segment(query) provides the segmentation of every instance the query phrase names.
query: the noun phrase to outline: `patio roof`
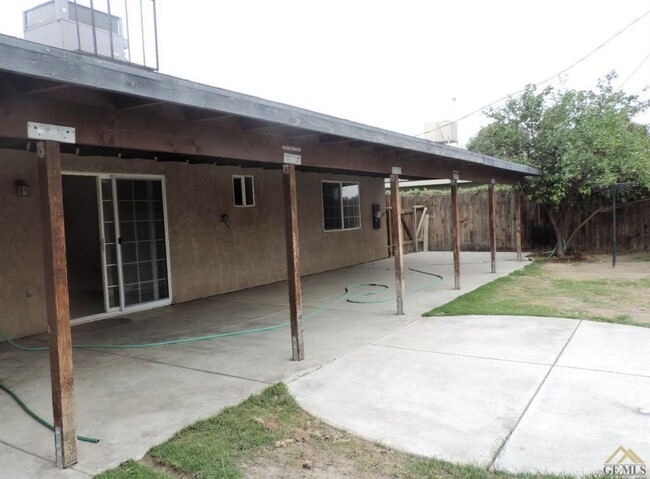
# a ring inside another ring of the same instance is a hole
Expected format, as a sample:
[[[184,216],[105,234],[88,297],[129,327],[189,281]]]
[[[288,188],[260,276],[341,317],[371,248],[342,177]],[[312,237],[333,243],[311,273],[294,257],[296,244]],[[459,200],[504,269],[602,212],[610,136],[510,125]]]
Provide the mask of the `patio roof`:
[[[318,145],[335,145],[356,152],[370,149],[373,154],[412,160],[425,160],[446,167],[427,173],[420,167],[403,173],[414,178],[452,177],[447,171],[460,171],[463,178],[481,176],[486,182],[492,177],[502,177],[500,181],[513,183],[527,175],[536,175],[540,173],[538,169],[461,149],[267,100],[158,73],[124,63],[50,47],[7,36],[0,35],[0,94],[19,94],[34,98],[39,97],[83,105],[101,105],[120,112],[139,110],[159,113],[167,106],[175,106],[190,123],[230,128],[234,125],[243,132],[273,137],[288,142],[309,138]],[[195,162],[202,162],[200,157],[218,157],[206,148],[184,149],[176,147],[175,158],[190,154]],[[146,152],[163,153],[154,144],[149,148],[122,148],[121,156],[147,157]],[[100,150],[83,150],[82,154],[109,154],[116,151],[117,144],[98,144],[92,146],[111,147]],[[380,173],[366,168],[360,163],[356,168],[359,172]],[[79,144],[89,143],[81,134]],[[330,166],[336,169],[338,165],[323,165],[321,161],[318,166]],[[149,156],[160,160],[159,155]]]

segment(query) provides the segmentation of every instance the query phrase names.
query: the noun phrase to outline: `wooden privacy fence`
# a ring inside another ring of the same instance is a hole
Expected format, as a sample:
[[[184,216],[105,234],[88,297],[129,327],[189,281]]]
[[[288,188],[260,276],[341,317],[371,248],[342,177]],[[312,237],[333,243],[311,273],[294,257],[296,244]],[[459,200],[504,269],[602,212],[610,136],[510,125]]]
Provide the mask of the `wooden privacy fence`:
[[[403,223],[412,225],[413,207],[427,207],[429,233],[428,238],[428,250],[451,250],[453,246],[451,234],[451,197],[447,194],[432,195],[402,195]],[[490,251],[489,230],[488,191],[461,192],[459,196],[461,249],[467,251]],[[617,210],[617,234],[618,248],[622,251],[650,251],[650,200],[622,205]],[[545,212],[537,203],[524,199],[522,203],[522,241],[524,250],[552,249],[555,244],[555,237]],[[612,248],[611,235],[612,221],[611,210],[596,214],[576,235],[570,245],[570,249],[581,251],[604,252]],[[496,207],[497,249],[503,251],[514,251],[516,247],[515,242],[515,196],[513,191],[495,191]],[[572,230],[591,214],[593,210],[577,211],[570,220]],[[423,208],[416,208],[418,221]],[[414,251],[411,243],[406,251]],[[390,197],[387,197],[387,206],[390,206]],[[423,250],[421,240],[419,249]]]

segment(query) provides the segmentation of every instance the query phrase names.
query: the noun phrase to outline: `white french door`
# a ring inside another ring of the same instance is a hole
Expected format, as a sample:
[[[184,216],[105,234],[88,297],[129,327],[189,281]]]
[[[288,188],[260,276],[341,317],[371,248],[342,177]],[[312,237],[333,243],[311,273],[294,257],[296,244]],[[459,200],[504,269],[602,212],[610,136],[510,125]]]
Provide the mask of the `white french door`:
[[[164,178],[152,175],[142,176],[111,175],[74,172],[64,172],[64,199],[69,288],[72,322],[77,324],[133,311],[171,304],[171,286]],[[99,236],[89,230],[98,224]],[[97,208],[92,207],[93,198],[97,200]],[[98,237],[100,250],[94,249]]]
[[[101,198],[102,210],[105,302],[106,311],[129,311],[149,308],[171,303],[171,291],[164,186],[162,178],[138,177],[114,177],[101,179]]]

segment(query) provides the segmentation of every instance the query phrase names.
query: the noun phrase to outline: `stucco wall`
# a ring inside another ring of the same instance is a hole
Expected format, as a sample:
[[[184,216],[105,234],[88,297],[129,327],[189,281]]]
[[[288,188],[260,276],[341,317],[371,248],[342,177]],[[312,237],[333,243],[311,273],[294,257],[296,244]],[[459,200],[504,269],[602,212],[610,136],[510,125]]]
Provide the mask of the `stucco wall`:
[[[165,175],[172,281],[172,298],[174,302],[182,302],[239,289],[275,282],[286,278],[286,262],[282,184],[282,171],[167,162],[163,163],[144,160],[128,160],[63,155],[63,171]],[[0,150],[0,327],[15,337],[44,331],[46,327],[44,303],[39,191],[35,155],[29,152]],[[383,204],[384,194],[383,179],[318,173],[298,173],[299,220],[302,255],[302,274],[306,275],[382,258],[387,255],[385,223],[379,231],[372,229],[372,203]],[[326,233],[322,227],[321,180],[359,181],[361,200],[361,229]],[[232,196],[232,174],[253,175],[255,184],[255,207],[234,207]],[[13,182],[16,178],[23,178],[31,185],[31,197],[15,197]],[[228,226],[219,220],[222,213],[228,214]]]

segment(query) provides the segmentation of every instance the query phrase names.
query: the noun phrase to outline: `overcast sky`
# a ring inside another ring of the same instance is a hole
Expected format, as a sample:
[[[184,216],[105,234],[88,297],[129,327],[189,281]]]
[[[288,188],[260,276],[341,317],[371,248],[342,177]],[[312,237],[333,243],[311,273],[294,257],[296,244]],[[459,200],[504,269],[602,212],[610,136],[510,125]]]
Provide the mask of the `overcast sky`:
[[[429,1],[295,0],[157,0],[161,72],[412,135],[423,133],[425,122],[454,119],[524,87],[528,83],[537,83],[568,67],[650,9],[650,0],[546,0],[542,1],[468,0]],[[599,78],[613,70],[620,72],[617,86],[624,82],[646,57],[646,61],[624,85],[626,91],[640,94],[650,81],[650,14],[564,75],[566,88],[592,89]],[[0,32],[22,37],[21,11],[42,2],[38,0],[15,0],[3,3]],[[458,123],[461,145],[487,120],[480,113]],[[650,124],[650,113],[638,120]]]

